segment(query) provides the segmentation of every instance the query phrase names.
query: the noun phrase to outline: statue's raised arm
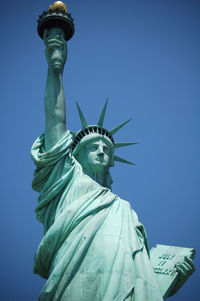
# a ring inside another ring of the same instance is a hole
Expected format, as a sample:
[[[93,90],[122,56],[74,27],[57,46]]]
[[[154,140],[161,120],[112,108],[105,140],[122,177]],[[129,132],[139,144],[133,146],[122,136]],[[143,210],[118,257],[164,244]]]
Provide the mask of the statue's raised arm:
[[[64,38],[64,32],[58,28],[54,28],[50,30],[45,30],[44,35],[44,40],[46,47],[45,53],[48,65],[48,71],[46,84],[45,95],[45,147],[46,151],[53,147],[58,141],[62,138],[66,131],[66,111],[64,91],[62,78],[63,72],[64,67],[67,55],[67,46],[66,42]]]

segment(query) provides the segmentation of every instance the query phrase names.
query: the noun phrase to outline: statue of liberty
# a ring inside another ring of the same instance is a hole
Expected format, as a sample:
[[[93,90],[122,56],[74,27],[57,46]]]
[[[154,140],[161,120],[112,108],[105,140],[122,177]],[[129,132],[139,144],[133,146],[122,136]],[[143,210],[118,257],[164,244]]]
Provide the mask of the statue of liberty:
[[[122,199],[111,191],[112,180],[109,168],[114,166],[114,161],[129,162],[114,155],[115,148],[133,144],[131,143],[115,143],[113,136],[127,122],[123,123],[111,130],[106,130],[103,125],[107,102],[96,125],[88,125],[79,105],[78,109],[82,125],[82,129],[77,133],[70,131],[66,124],[66,108],[62,77],[67,51],[64,32],[61,28],[45,29],[43,37],[46,47],[46,56],[48,67],[45,95],[45,132],[33,144],[31,152],[36,167],[32,187],[39,193],[38,204],[36,208],[37,219],[44,225],[44,236],[36,252],[34,260],[34,272],[47,280],[39,298],[40,301],[114,301],[159,301],[163,300],[149,257],[148,245],[144,227],[138,220],[137,215],[128,202]],[[192,262],[188,259],[182,273],[191,268]]]

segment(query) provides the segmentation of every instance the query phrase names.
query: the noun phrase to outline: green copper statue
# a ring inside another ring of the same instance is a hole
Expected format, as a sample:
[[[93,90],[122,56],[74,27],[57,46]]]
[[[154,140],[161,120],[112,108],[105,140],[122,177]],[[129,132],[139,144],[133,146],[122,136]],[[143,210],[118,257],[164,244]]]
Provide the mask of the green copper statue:
[[[97,125],[89,126],[86,121],[79,107],[78,109],[82,124],[82,129],[76,134],[66,128],[66,118],[65,101],[62,77],[63,70],[67,54],[65,31],[59,26],[54,28],[44,29],[43,36],[46,47],[46,57],[48,65],[48,71],[45,95],[45,112],[46,118],[45,133],[38,138],[33,145],[31,153],[36,166],[33,182],[33,189],[39,192],[38,204],[36,210],[37,218],[44,226],[44,236],[36,252],[34,262],[34,272],[47,280],[39,298],[40,301],[121,301],[125,300],[144,301],[162,301],[163,297],[149,257],[146,234],[143,225],[139,223],[135,212],[127,201],[123,200],[111,191],[112,181],[109,170],[114,164],[114,160],[131,163],[114,155],[115,148],[128,145],[133,143],[115,143],[113,136],[126,122],[109,131],[103,128],[103,122],[106,109],[105,104]],[[175,270],[179,272],[179,277],[183,283],[194,269],[192,261],[188,258]]]

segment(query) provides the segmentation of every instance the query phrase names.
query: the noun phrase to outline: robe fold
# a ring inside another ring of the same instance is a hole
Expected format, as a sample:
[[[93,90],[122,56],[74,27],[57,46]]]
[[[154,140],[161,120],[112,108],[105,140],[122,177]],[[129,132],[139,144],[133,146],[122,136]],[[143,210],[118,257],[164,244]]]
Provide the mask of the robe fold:
[[[72,142],[72,137],[69,131],[50,151],[46,152],[44,148],[44,134],[39,137],[32,146],[31,154],[36,167],[33,182],[33,189],[39,192],[38,204],[36,208],[37,219],[44,225],[45,234],[36,252],[34,260],[34,272],[47,280],[39,298],[40,301],[121,301],[125,300],[140,301],[159,301],[163,300],[149,259],[146,235],[143,225],[138,222],[137,215],[128,202],[120,198],[109,189],[100,185],[84,173],[80,164],[73,156],[71,148]]]

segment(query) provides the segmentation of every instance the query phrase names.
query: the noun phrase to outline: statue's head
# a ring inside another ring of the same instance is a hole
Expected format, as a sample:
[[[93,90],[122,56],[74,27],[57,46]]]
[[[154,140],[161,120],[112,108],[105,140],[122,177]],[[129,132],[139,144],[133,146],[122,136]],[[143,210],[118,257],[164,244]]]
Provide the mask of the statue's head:
[[[74,156],[79,162],[82,166],[84,171],[89,175],[93,174],[102,175],[107,177],[107,187],[111,188],[110,187],[111,181],[111,177],[109,171],[109,167],[114,167],[114,161],[119,161],[125,163],[134,164],[117,156],[114,153],[115,148],[130,145],[136,143],[115,143],[113,138],[113,134],[117,132],[120,128],[126,124],[129,120],[123,123],[109,131],[102,127],[107,104],[107,100],[98,122],[97,125],[88,125],[80,108],[77,103],[77,105],[82,125],[82,129],[76,133],[74,133],[74,139],[72,147],[72,151]]]
[[[94,173],[100,175],[107,175],[109,171],[109,167],[113,166],[114,148],[114,147],[111,141],[106,137],[102,135],[93,133],[86,136],[80,141],[75,150],[73,154],[82,166],[84,171],[88,174],[90,174]]]
[[[85,164],[84,158],[86,158],[86,154],[90,155],[90,152],[92,157],[92,150],[97,150],[95,151],[97,152],[93,151],[94,155],[98,153],[98,157],[103,157],[101,158],[109,157],[109,160],[107,159],[106,167],[108,168],[112,166],[114,166],[114,141],[112,135],[105,129],[98,125],[93,125],[89,126],[86,126],[75,135],[74,142],[72,147],[73,151],[73,155],[77,158],[81,165]],[[105,160],[97,160],[102,164],[97,164],[97,166],[100,165],[104,166],[103,161]]]

